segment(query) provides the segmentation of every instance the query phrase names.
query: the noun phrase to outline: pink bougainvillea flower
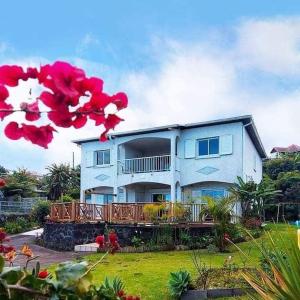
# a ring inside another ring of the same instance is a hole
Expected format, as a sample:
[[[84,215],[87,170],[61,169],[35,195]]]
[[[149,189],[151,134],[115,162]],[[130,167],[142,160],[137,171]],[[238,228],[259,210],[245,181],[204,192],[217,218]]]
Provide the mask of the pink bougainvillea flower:
[[[9,139],[16,140],[21,139],[19,138],[23,137],[23,129],[19,127],[18,123],[14,122],[9,122],[5,128],[4,132],[5,134]]]
[[[25,74],[22,67],[14,65],[11,66],[7,65],[2,65],[4,66],[0,66],[0,83],[6,85],[13,87],[17,86],[20,79],[24,79],[25,78]]]
[[[68,63],[60,61],[57,61],[51,66],[49,70],[49,74],[52,79],[54,84],[58,91],[71,98],[79,96],[79,92],[76,88],[77,84],[81,82],[86,79],[86,77],[84,71],[71,65]]]
[[[26,120],[31,121],[35,121],[39,119],[40,119],[40,112],[38,104],[38,100],[36,100],[36,101],[30,104],[25,102],[23,102],[20,104],[20,108],[26,112],[25,116]]]
[[[56,125],[60,127],[67,128],[71,127],[73,124],[72,117],[73,117],[72,113],[69,112],[68,108],[62,106],[58,109],[53,111],[48,112],[48,115],[47,113],[49,120],[50,120]]]
[[[118,110],[126,108],[128,104],[128,99],[126,94],[121,92],[116,94],[111,97],[113,105],[114,104],[115,104]]]
[[[0,102],[0,119],[3,121],[4,118],[9,115],[13,113],[13,106],[11,104],[7,104],[7,103],[3,101],[4,102]],[[1,111],[2,110],[4,111]]]
[[[83,80],[80,84],[80,86],[77,82],[78,89],[80,89],[82,93],[85,93],[87,91],[89,91],[91,93],[101,93],[103,89],[103,80],[99,79],[101,78],[92,77],[91,78],[87,78]]]
[[[32,78],[30,79],[34,79],[38,78],[38,76],[39,72],[38,72],[37,68],[32,67],[28,67],[26,71],[25,78],[27,79]]]
[[[22,124],[23,133],[23,137],[27,140],[31,141],[32,143],[40,146],[47,149],[48,148],[48,144],[52,141],[53,137],[53,132],[56,131],[52,126],[48,125],[38,127],[33,125],[30,125]]]
[[[6,185],[6,181],[4,179],[0,178],[0,188],[4,187]],[[1,240],[1,232],[0,234],[0,242]]]
[[[9,96],[9,93],[6,87],[2,85],[0,85],[0,102],[2,102],[6,100]]]
[[[106,119],[104,125],[106,129],[114,129],[116,125],[120,123],[120,122],[124,120],[123,119],[119,117],[115,114],[109,114]]]
[[[72,122],[74,128],[78,129],[83,127],[87,122],[87,117],[85,115],[81,114],[77,114],[75,118]]]

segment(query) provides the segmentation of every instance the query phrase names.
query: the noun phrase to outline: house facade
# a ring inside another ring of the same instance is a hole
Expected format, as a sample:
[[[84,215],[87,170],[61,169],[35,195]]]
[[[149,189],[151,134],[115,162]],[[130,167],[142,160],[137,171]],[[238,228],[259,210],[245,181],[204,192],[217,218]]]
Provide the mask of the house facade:
[[[140,202],[177,201],[198,201],[204,196],[220,197],[226,195],[230,186],[235,182],[238,175],[245,180],[253,179],[257,183],[262,179],[262,160],[267,157],[251,116],[242,116],[212,121],[182,125],[178,124],[120,133],[110,134],[107,142],[99,142],[98,138],[73,141],[81,147],[81,201],[102,204],[113,202],[129,203]]]

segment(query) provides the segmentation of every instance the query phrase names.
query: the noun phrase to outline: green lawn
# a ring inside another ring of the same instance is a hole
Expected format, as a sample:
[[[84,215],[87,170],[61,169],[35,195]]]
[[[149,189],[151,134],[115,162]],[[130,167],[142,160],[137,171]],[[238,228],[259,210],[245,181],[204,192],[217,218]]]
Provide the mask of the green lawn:
[[[192,262],[190,251],[173,251],[170,252],[136,253],[132,254],[118,253],[114,255],[110,255],[106,260],[93,271],[94,283],[101,283],[105,276],[111,277],[118,276],[123,280],[126,285],[127,292],[131,294],[140,295],[145,300],[156,299],[169,299],[167,285],[170,272],[182,269],[188,270],[193,277],[197,274]],[[222,253],[210,254],[205,250],[201,250],[203,261],[215,267],[219,267],[223,265],[224,261],[229,255],[233,257],[233,262],[242,266],[241,253],[232,245],[230,253]],[[238,244],[247,254],[250,250],[251,261],[247,261],[247,266],[253,266],[257,265],[260,254],[253,241]],[[287,234],[287,225],[277,226],[277,231],[283,233],[285,240],[291,238],[290,234]],[[94,262],[100,258],[101,253],[90,255],[85,257],[90,263]],[[274,228],[274,224],[270,226]]]

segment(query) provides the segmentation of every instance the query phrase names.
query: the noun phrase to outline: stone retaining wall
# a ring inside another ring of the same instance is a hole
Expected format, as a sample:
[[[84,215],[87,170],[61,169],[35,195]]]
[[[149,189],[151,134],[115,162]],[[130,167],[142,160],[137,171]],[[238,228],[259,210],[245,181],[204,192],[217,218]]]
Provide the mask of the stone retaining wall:
[[[180,225],[150,225],[116,224],[94,223],[49,223],[44,224],[44,230],[43,239],[45,247],[56,250],[65,251],[73,251],[75,245],[84,244],[94,242],[96,236],[104,233],[106,229],[114,229],[118,235],[119,242],[122,247],[131,245],[131,241],[134,236],[138,236],[146,243],[150,241],[156,234],[163,234],[167,231],[172,235],[174,240],[178,237],[179,231],[187,227],[191,236],[209,234],[211,231],[211,225],[198,227],[192,226],[189,227]]]

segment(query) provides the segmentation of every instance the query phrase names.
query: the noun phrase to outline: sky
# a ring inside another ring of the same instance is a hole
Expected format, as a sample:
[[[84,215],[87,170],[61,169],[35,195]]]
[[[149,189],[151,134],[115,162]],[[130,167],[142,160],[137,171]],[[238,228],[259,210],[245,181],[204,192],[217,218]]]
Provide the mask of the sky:
[[[293,143],[300,144],[300,1],[259,0],[245,1],[154,0],[144,1],[139,0],[81,1],[60,0],[44,1],[33,0],[21,1],[11,0],[1,2],[0,33],[0,64],[15,64],[36,66],[62,59],[83,68],[89,76],[99,76],[105,81],[104,90],[110,93],[127,92],[130,106],[119,114],[126,120],[115,129],[121,131],[168,124],[197,122],[247,114],[252,114],[267,153],[275,146],[286,146]],[[80,149],[70,141],[75,139],[92,137],[100,135],[101,130],[91,124],[80,130],[60,129],[47,151],[24,140],[12,141],[4,137],[3,128],[13,117],[9,117],[0,123],[0,164],[9,169],[24,167],[40,173],[45,173],[45,167],[53,163],[71,163],[74,151],[76,164],[80,159]],[[30,88],[38,94],[39,89],[33,82],[29,82],[12,91],[12,101],[24,101]]]

